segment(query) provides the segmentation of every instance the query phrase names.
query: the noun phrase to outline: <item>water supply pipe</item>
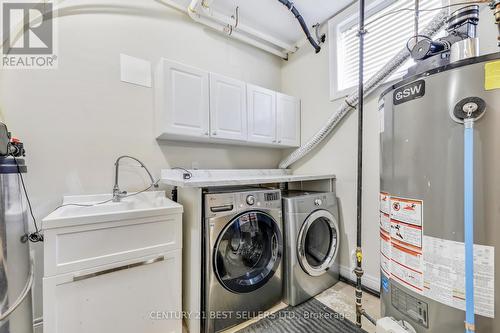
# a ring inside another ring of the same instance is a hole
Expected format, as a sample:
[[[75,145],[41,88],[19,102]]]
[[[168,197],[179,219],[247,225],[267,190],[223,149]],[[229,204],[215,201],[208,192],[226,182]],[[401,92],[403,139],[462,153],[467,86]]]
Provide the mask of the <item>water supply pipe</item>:
[[[321,51],[321,47],[318,44],[316,40],[312,37],[308,27],[300,13],[291,1],[287,0],[277,0],[289,9],[293,14],[298,21],[301,27],[305,34],[307,39],[314,48],[316,53],[318,53]]]
[[[467,333],[475,332],[475,316],[474,293],[474,124],[483,114],[487,105],[484,100],[478,97],[467,97],[458,102],[453,111],[453,120],[464,124],[464,230],[465,264],[465,306],[466,310],[465,331]]]
[[[279,168],[285,169],[305,156],[315,149],[333,130],[348,113],[355,108],[358,102],[359,91],[350,94],[342,103],[337,112],[332,115],[327,121],[326,125],[320,129],[304,144],[290,154],[279,163]],[[384,65],[384,67],[371,77],[364,86],[364,96],[367,96],[377,88],[401,66],[411,56],[405,45],[401,51]],[[422,30],[421,34],[432,37],[440,31],[446,23],[449,11],[443,10],[436,15],[426,27]]]
[[[475,332],[474,297],[474,259],[473,255],[474,239],[474,118],[469,118],[464,120],[464,227],[465,249],[465,293],[466,309],[465,332],[470,333]]]

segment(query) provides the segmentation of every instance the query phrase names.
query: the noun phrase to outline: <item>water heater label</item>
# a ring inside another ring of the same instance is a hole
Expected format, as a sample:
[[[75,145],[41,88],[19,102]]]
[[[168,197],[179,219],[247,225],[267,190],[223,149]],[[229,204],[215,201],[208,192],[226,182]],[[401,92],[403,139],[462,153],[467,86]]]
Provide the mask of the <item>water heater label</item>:
[[[425,236],[423,241],[424,277],[424,291],[423,295],[436,301],[458,309],[465,310],[465,278],[464,274],[465,258],[465,250],[464,243],[427,236]],[[475,304],[475,313],[490,318],[494,318],[495,293],[494,276],[494,247],[474,244],[474,282]]]
[[[423,262],[422,253],[419,251],[414,251],[409,249],[394,242],[391,242],[391,277],[417,293],[422,293],[424,285]]]
[[[425,96],[425,80],[419,80],[401,87],[395,90],[393,94],[393,105],[397,105]]]

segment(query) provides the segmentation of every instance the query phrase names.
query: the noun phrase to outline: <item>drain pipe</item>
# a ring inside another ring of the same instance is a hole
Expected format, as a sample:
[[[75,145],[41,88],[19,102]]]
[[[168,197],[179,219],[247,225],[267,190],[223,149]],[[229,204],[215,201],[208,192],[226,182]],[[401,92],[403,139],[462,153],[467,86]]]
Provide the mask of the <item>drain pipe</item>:
[[[291,1],[287,0],[277,0],[289,9],[293,14],[298,21],[301,26],[301,27],[305,34],[307,39],[314,48],[316,53],[319,53],[321,50],[321,48],[311,35],[308,27],[300,13]]]
[[[358,100],[359,92],[357,91],[349,95],[340,106],[337,112],[332,115],[327,121],[326,125],[319,130],[303,145],[294,151],[280,162],[279,168],[285,169],[308,154],[318,146],[333,130],[348,113],[356,107]],[[411,56],[405,45],[400,52],[385,64],[383,68],[370,78],[364,86],[364,96],[368,95],[381,85],[391,75]],[[421,34],[432,37],[442,29],[446,22],[448,15],[448,10],[441,10],[424,29]]]
[[[364,100],[364,47],[366,30],[365,29],[365,0],[359,0],[359,27],[358,31],[359,43],[359,57],[358,80],[358,129],[358,151],[357,180],[357,230],[356,267],[354,270],[356,277],[356,288],[355,292],[356,300],[356,325],[359,327],[363,326],[361,320],[364,312],[362,305],[362,277],[364,273],[362,266],[362,224],[362,187],[363,183],[362,179],[363,163],[363,122]]]

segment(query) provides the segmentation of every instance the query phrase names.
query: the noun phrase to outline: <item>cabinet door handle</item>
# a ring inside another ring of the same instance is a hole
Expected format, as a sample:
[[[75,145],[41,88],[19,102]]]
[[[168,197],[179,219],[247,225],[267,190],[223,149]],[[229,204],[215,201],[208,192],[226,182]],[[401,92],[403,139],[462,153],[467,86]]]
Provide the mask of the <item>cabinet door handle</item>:
[[[143,261],[126,265],[121,266],[100,271],[93,273],[86,274],[82,275],[74,275],[73,278],[73,282],[75,282],[80,281],[99,276],[109,274],[115,272],[129,269],[142,266],[148,265],[159,262],[164,261],[167,259],[164,255],[154,258]]]
[[[217,132],[215,131],[211,134],[215,136],[217,135]]]

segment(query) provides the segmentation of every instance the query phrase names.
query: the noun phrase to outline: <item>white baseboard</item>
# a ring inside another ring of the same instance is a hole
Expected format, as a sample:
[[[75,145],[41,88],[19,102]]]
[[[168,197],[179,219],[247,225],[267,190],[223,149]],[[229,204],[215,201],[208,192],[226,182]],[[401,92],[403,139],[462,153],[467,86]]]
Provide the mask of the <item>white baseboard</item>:
[[[365,273],[362,278],[362,285],[368,288],[378,291],[380,288],[380,279],[373,276]],[[353,281],[356,281],[356,276],[353,271],[355,269],[345,266],[341,265],[340,268],[340,275],[349,279]]]

